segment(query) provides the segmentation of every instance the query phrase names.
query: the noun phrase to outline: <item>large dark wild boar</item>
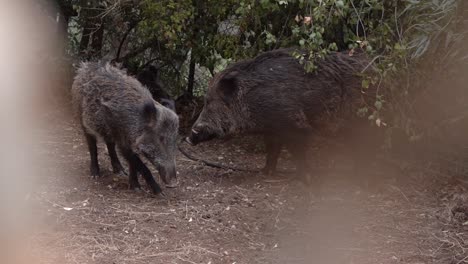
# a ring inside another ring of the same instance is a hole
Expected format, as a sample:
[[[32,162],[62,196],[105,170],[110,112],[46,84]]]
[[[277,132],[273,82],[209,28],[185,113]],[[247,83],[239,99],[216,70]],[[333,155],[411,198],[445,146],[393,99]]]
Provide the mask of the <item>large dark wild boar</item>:
[[[91,161],[90,169],[92,177],[98,177],[100,173],[97,155],[97,138],[102,138],[106,143],[114,172],[121,172],[122,168],[115,150],[116,145],[129,165],[129,187],[133,189],[141,188],[136,174],[141,173],[149,186],[154,193],[161,193],[161,189],[154,179],[150,171],[139,157],[143,157],[157,167],[163,181],[170,187],[176,186],[176,164],[175,160],[178,129],[178,118],[175,113],[153,100],[149,91],[142,86],[136,79],[127,75],[124,71],[107,64],[91,63],[81,63],[74,81],[72,89],[72,96],[74,109],[79,118],[88,144]]]
[[[307,73],[297,59],[292,56],[293,49],[281,49],[261,54],[255,58],[235,63],[222,72],[218,74],[211,80],[205,99],[205,105],[189,136],[186,140],[193,145],[217,137],[222,137],[229,134],[250,133],[259,133],[264,135],[267,153],[266,165],[263,170],[266,174],[274,173],[281,147],[286,146],[293,156],[300,174],[304,175],[307,182],[311,179],[306,159],[307,137],[317,124],[318,120],[329,114],[348,111],[353,116],[357,109],[351,111],[350,107],[359,102],[361,97],[367,95],[361,91],[361,73],[369,63],[365,55],[361,53],[351,56],[347,53],[331,53],[323,60],[317,62],[318,69],[312,73]]]

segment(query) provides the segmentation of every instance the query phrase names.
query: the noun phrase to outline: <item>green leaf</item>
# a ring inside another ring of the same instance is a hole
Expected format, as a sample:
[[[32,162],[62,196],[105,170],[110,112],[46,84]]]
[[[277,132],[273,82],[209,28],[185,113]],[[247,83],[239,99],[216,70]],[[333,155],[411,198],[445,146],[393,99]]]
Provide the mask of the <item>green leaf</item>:
[[[368,79],[363,79],[362,82],[362,88],[367,89],[369,88],[370,83]]]

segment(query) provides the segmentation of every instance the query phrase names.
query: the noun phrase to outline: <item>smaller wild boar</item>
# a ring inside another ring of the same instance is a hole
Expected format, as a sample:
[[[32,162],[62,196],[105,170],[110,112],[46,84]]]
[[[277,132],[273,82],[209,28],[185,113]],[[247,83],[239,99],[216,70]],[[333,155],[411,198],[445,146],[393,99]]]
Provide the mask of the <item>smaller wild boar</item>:
[[[337,113],[344,113],[349,115],[355,115],[360,99],[367,96],[373,96],[363,91],[361,87],[361,72],[367,68],[369,61],[363,53],[357,53],[351,56],[346,52],[331,53],[325,58],[316,62],[318,69],[314,72],[308,74],[298,60],[292,56],[294,49],[279,49],[261,54],[255,58],[242,61],[233,64],[223,71],[214,76],[210,83],[206,94],[204,107],[198,119],[193,126],[190,135],[185,140],[193,145],[212,139],[228,135],[246,133],[258,133],[264,135],[267,154],[266,163],[263,171],[268,174],[274,173],[282,146],[286,147],[291,153],[296,163],[299,174],[303,176],[305,181],[310,183],[311,177],[306,156],[308,136],[317,128],[319,121],[323,120],[324,116],[333,116]]]
[[[163,181],[170,187],[176,187],[176,163],[175,159],[179,120],[175,113],[153,100],[149,91],[145,88],[134,78],[127,75],[125,71],[107,64],[89,62],[82,63],[77,72],[72,88],[72,99],[75,112],[79,118],[89,149],[91,161],[90,168],[91,176],[96,177],[100,175],[97,148],[97,138],[102,138],[107,146],[113,169],[117,173],[122,171],[122,166],[119,161],[115,148],[116,145],[129,165],[129,188],[139,190],[140,186],[137,176],[139,172],[146,181],[148,185],[155,194],[162,193],[161,189],[154,179],[150,171],[139,157],[144,157],[157,168]]]
[[[155,66],[150,65],[139,72],[136,77],[145,87],[149,90],[153,97],[153,99],[159,102],[166,107],[176,112],[175,101],[171,97],[165,90],[163,85],[159,77],[159,71]]]

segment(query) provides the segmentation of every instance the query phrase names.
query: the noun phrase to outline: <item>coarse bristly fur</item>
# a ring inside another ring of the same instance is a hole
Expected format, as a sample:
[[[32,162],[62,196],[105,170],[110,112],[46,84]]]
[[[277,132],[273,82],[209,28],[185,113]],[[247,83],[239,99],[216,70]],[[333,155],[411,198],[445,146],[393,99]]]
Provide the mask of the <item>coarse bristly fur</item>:
[[[72,87],[72,99],[74,110],[80,121],[90,148],[91,158],[91,173],[94,177],[99,175],[99,168],[93,155],[96,138],[102,138],[106,143],[108,148],[115,144],[130,164],[130,174],[141,172],[148,182],[147,168],[143,168],[138,156],[143,156],[158,168],[164,181],[167,173],[175,175],[175,159],[178,128],[178,116],[172,111],[153,100],[149,91],[134,78],[126,74],[126,72],[110,65],[97,62],[85,62],[80,65]],[[118,162],[109,150],[115,172],[121,170]],[[130,179],[130,185],[135,188],[139,187],[137,180]],[[159,192],[155,186],[151,186],[155,192]],[[132,165],[132,159],[138,163]]]
[[[303,65],[293,55],[294,49],[279,49],[263,53],[254,58],[235,63],[215,76],[211,81],[205,99],[205,105],[198,119],[192,127],[192,132],[187,140],[194,144],[216,137],[221,137],[229,134],[250,133],[260,133],[265,135],[268,155],[266,170],[272,170],[276,165],[276,160],[281,144],[289,145],[289,149],[299,157],[295,159],[304,161],[304,136],[313,129],[318,120],[341,113],[351,117],[357,110],[356,105],[361,104],[361,98],[375,96],[372,91],[363,91],[361,86],[362,80],[362,71],[372,69],[365,54],[358,52],[352,56],[347,52],[335,52],[327,55],[323,60],[316,60],[317,70],[310,73],[306,72]]]

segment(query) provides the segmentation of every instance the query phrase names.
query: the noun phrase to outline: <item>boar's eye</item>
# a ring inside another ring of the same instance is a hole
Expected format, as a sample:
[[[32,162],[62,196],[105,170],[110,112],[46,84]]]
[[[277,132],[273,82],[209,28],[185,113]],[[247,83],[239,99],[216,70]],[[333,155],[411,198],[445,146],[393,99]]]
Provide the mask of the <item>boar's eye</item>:
[[[159,139],[162,143],[163,142],[165,138],[164,136],[160,136]]]

